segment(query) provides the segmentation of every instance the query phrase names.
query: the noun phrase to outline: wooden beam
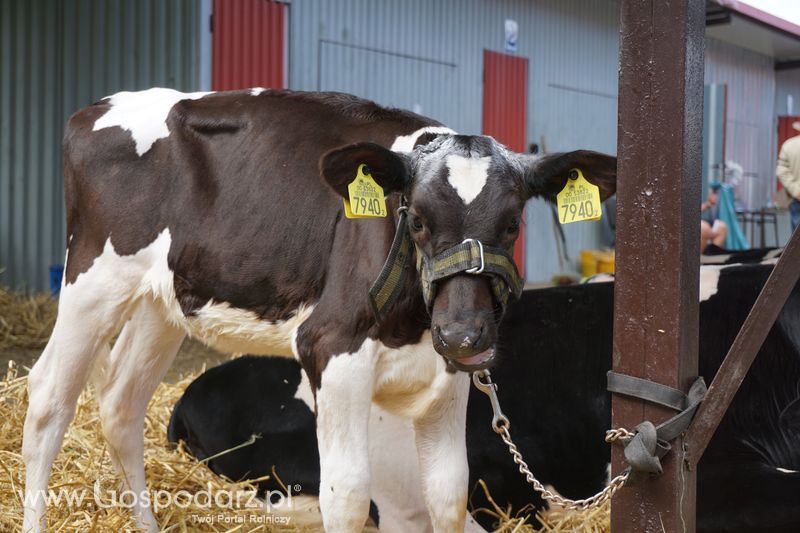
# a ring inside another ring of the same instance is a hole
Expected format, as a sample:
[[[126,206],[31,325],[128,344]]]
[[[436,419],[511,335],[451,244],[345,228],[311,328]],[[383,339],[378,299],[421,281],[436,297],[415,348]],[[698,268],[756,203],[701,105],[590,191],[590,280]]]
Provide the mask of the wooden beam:
[[[697,375],[700,213],[705,4],[702,0],[621,0],[618,148],[617,263],[613,357],[614,371],[648,379],[686,391]],[[621,490],[612,502],[612,531],[695,531],[695,473],[683,468],[682,442],[676,441],[670,454],[663,459],[664,473],[659,477]],[[657,424],[672,416],[669,410],[631,398],[615,395],[612,402],[612,426],[631,429],[645,419]],[[626,467],[620,446],[612,447],[612,468],[615,475]]]

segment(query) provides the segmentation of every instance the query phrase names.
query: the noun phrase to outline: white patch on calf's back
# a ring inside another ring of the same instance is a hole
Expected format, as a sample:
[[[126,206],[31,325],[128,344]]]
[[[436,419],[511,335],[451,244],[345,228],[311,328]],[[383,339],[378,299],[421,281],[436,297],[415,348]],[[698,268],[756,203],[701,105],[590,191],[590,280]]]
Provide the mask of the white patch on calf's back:
[[[93,127],[93,131],[116,126],[130,132],[135,143],[137,155],[141,156],[147,152],[158,139],[169,137],[170,132],[166,122],[169,112],[177,102],[187,99],[198,99],[212,93],[206,92],[183,93],[170,88],[152,88],[147,90],[132,92],[125,91],[106,97],[109,110],[96,121]]]
[[[454,188],[465,204],[471,203],[480,193],[486,184],[488,177],[488,168],[492,157],[470,158],[453,154],[446,157],[446,164],[449,170],[448,177],[448,183]]]
[[[731,254],[707,255],[701,254],[701,265],[723,264],[727,262],[732,256]]]
[[[700,270],[699,297],[699,301],[702,302],[707,300],[717,293],[720,274],[721,270],[725,267],[707,266],[703,266]]]
[[[262,87],[256,87],[249,89],[249,93],[253,96],[257,96],[267,90],[266,88]]]
[[[390,148],[392,151],[399,152],[411,152],[414,148],[414,146],[417,141],[422,135],[427,133],[438,134],[455,134],[456,132],[449,128],[441,126],[429,126],[417,130],[408,135],[402,136],[398,136],[394,141]]]
[[[764,257],[764,260],[768,260],[775,259],[781,256],[784,250],[784,248],[780,247],[782,248],[776,248],[766,253]]]

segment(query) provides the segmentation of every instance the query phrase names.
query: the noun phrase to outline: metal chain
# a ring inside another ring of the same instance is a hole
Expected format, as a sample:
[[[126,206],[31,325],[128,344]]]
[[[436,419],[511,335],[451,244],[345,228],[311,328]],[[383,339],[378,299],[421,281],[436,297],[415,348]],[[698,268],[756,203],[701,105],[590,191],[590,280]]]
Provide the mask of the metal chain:
[[[510,421],[501,411],[498,398],[496,393],[497,385],[492,382],[489,370],[484,370],[473,373],[473,384],[482,392],[489,396],[493,410],[492,430],[498,434],[507,446],[515,464],[517,464],[520,472],[535,491],[539,493],[543,499],[569,510],[578,510],[598,507],[611,500],[615,493],[625,484],[629,475],[627,471],[618,475],[600,492],[586,499],[574,500],[563,497],[549,490],[535,477],[524,460],[521,453],[513,441],[510,434]],[[608,443],[632,437],[633,433],[623,428],[608,430],[605,439]]]
[[[618,428],[616,429],[611,429],[606,431],[605,442],[612,443],[618,440],[627,440],[632,438],[636,434],[624,428]]]

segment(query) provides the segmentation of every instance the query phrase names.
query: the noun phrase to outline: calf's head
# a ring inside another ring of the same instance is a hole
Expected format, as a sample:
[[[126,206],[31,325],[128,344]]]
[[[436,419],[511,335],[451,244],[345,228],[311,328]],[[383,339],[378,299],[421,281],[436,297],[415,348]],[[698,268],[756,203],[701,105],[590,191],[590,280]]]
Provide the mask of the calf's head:
[[[552,201],[568,180],[572,169],[579,168],[588,181],[598,185],[603,200],[615,191],[616,158],[585,150],[540,156],[514,154],[488,136],[439,135],[419,143],[412,152],[394,152],[373,143],[360,143],[339,148],[324,155],[320,163],[322,176],[335,191],[346,198],[348,185],[355,178],[359,165],[366,164],[375,180],[387,194],[399,192],[407,199],[408,231],[422,259],[427,262],[468,239],[478,241],[485,247],[511,251],[518,236],[525,202],[536,195]],[[434,348],[461,370],[475,370],[489,366],[493,361],[498,322],[502,315],[502,306],[488,276],[458,272],[435,282],[430,298],[431,328]]]

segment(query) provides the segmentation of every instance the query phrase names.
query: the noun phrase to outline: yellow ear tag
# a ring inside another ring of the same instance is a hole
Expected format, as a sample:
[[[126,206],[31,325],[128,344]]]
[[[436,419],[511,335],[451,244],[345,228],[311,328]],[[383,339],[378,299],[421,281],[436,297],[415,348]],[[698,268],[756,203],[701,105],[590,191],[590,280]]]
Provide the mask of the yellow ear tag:
[[[382,187],[376,183],[369,172],[366,164],[360,164],[355,178],[348,186],[349,199],[343,199],[346,218],[367,218],[386,217],[387,213],[384,193]]]
[[[559,215],[559,221],[563,224],[581,221],[601,220],[602,210],[600,199],[599,187],[591,183],[585,179],[580,169],[572,169],[569,176],[578,175],[575,179],[569,178],[564,188],[557,195],[557,203]]]

